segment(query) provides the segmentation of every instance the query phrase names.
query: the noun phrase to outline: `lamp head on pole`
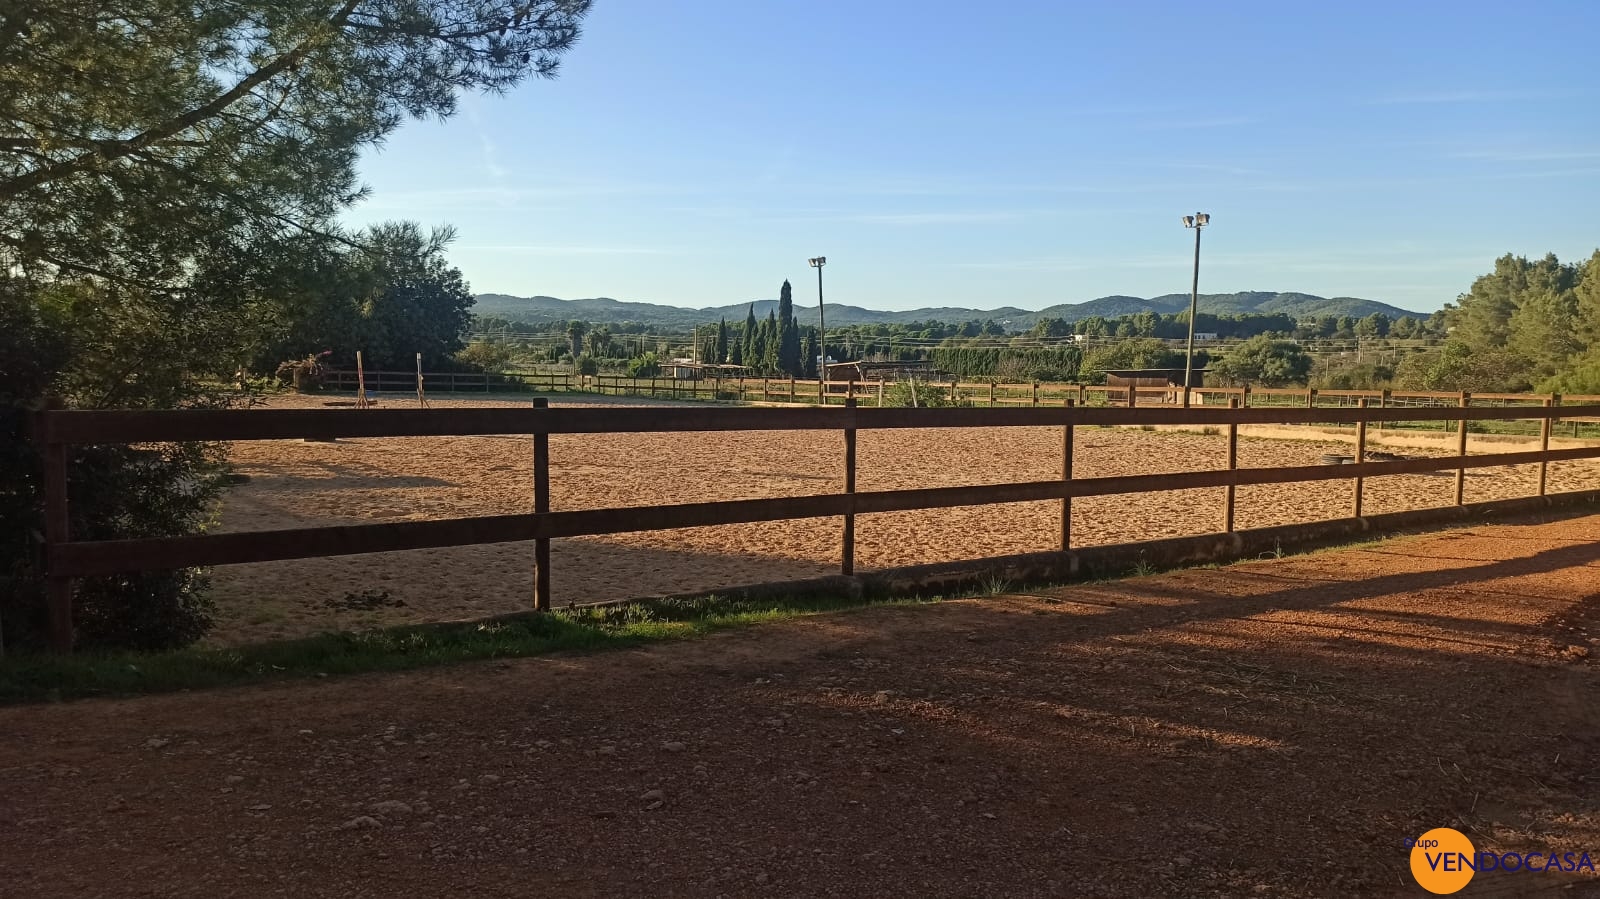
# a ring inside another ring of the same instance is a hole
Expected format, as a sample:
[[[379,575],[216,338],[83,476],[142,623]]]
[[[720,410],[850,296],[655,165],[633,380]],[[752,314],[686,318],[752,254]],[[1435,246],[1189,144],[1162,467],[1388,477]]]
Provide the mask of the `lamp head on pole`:
[[[1210,214],[1202,213],[1197,213],[1192,216],[1183,216],[1182,220],[1186,228],[1201,228],[1209,224]]]
[[[808,259],[809,266],[819,268],[824,266],[826,262],[826,257],[819,256]]]

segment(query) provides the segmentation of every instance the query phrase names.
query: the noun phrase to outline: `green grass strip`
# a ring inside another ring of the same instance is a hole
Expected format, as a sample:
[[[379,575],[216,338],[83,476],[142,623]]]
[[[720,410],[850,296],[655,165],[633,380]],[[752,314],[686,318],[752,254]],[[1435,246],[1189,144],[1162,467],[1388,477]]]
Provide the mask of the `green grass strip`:
[[[694,637],[728,628],[862,606],[927,602],[934,600],[866,600],[841,597],[790,597],[734,599],[713,596],[680,600],[656,600],[510,616],[491,621],[401,626],[363,632],[330,633],[302,639],[220,648],[199,647],[160,653],[13,654],[0,661],[0,705],[211,688],[255,682],[411,669],[472,660],[528,657],[558,652],[606,650]]]

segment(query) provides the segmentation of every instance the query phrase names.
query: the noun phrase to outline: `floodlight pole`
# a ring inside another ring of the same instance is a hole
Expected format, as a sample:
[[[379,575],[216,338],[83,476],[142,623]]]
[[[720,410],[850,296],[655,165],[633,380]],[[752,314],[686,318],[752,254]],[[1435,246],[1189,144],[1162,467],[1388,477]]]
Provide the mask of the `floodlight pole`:
[[[1186,215],[1183,219],[1186,227],[1194,229],[1195,235],[1195,244],[1193,268],[1193,276],[1189,314],[1186,353],[1185,382],[1183,386],[1182,403],[1183,407],[1188,408],[1192,402],[1190,394],[1193,377],[1193,361],[1195,330],[1197,309],[1201,230],[1209,221],[1209,214],[1198,213],[1192,217]]]
[[[819,325],[819,348],[818,369],[819,391],[819,406],[825,404],[826,386],[826,367],[825,310],[823,295],[822,269],[826,262],[826,258],[821,256],[808,259],[809,264],[818,271]]]

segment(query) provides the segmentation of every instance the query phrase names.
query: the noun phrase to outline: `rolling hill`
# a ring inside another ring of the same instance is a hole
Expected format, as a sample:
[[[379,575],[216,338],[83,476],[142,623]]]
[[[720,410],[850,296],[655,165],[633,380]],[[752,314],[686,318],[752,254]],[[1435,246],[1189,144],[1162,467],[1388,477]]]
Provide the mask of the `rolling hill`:
[[[777,299],[764,299],[746,303],[696,309],[604,298],[565,300],[548,296],[518,297],[501,294],[479,294],[474,313],[536,323],[577,319],[597,323],[637,323],[652,327],[686,329],[725,318],[732,322],[742,321],[751,305],[759,319],[777,306]],[[1149,298],[1109,296],[1074,304],[1061,304],[1034,311],[1011,307],[989,309],[938,307],[898,311],[884,311],[830,303],[826,309],[828,325],[907,323],[917,321],[960,322],[991,319],[1005,323],[1011,330],[1026,330],[1041,318],[1053,317],[1072,322],[1095,315],[1109,318],[1146,311],[1173,313],[1186,310],[1190,298],[1182,293]],[[1244,292],[1228,294],[1201,294],[1199,310],[1212,313],[1286,313],[1297,318],[1324,315],[1363,317],[1377,311],[1395,317],[1406,315],[1426,318],[1426,313],[1417,313],[1377,301],[1348,297],[1326,298],[1302,293]],[[801,323],[816,324],[816,307],[796,303],[795,314]]]

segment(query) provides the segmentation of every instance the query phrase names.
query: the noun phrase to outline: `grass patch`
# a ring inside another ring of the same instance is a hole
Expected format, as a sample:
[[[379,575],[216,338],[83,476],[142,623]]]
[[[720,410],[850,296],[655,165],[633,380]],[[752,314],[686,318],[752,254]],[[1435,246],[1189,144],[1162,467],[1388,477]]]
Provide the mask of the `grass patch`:
[[[264,681],[404,670],[471,660],[526,657],[564,651],[597,651],[693,637],[723,629],[867,605],[922,603],[937,599],[864,600],[841,597],[790,597],[735,599],[714,596],[680,600],[659,600],[510,616],[492,621],[407,626],[360,632],[331,633],[308,638],[225,648],[193,648],[163,653],[81,653],[73,655],[15,654],[0,660],[0,704],[10,704],[210,688]]]

